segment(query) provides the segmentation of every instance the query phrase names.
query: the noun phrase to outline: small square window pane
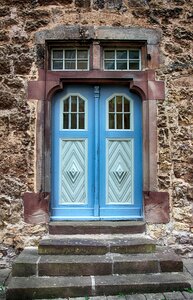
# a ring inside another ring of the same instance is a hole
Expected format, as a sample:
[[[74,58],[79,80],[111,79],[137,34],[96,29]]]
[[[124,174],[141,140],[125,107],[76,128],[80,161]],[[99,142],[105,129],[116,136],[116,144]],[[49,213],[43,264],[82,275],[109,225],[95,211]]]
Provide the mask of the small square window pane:
[[[69,129],[69,114],[65,113],[63,115],[63,129]]]
[[[130,101],[125,98],[124,99],[124,112],[130,112]]]
[[[108,70],[114,70],[115,68],[115,62],[113,61],[105,61],[105,69]]]
[[[115,114],[113,113],[114,114],[110,113],[109,116],[109,129],[115,129]]]
[[[122,96],[117,96],[116,99],[116,108],[117,112],[122,112]]]
[[[130,50],[129,53],[129,59],[139,59],[139,50]]]
[[[65,101],[64,99],[64,112],[69,112],[69,99],[68,97]]]
[[[117,114],[117,129],[123,129],[122,126],[122,116],[124,115],[120,114]]]
[[[79,113],[79,129],[85,129],[84,121],[84,117],[85,117],[84,113]]]
[[[71,111],[73,112],[77,112],[77,96],[71,96]]]
[[[62,70],[63,68],[63,61],[58,60],[54,60],[53,63],[53,69],[56,70]]]
[[[83,99],[79,98],[79,112],[84,112],[85,110],[85,103]]]
[[[76,57],[76,50],[65,50],[65,59],[75,59]]]
[[[86,61],[77,61],[77,69],[79,70],[83,70],[88,69],[88,62]]]
[[[129,69],[132,70],[139,70],[139,61],[131,61],[133,60],[129,61]]]
[[[117,70],[127,70],[127,61],[123,61],[117,60]]]
[[[114,112],[115,110],[115,98],[113,98],[113,99],[109,101],[109,112]]]
[[[86,59],[87,61],[88,57],[88,50],[78,50],[77,53],[77,59],[84,59],[85,60]]]
[[[104,58],[107,59],[115,59],[115,51],[113,50],[105,50],[104,54]]]
[[[130,129],[130,114],[124,114],[124,129]]]
[[[120,59],[127,59],[127,50],[118,50],[117,53],[117,57],[115,58]]]
[[[71,115],[71,129],[77,129],[77,114],[73,113]]]
[[[53,50],[53,58],[56,59],[63,59],[63,50]]]
[[[65,61],[65,69],[68,70],[74,70],[76,67],[75,61]]]

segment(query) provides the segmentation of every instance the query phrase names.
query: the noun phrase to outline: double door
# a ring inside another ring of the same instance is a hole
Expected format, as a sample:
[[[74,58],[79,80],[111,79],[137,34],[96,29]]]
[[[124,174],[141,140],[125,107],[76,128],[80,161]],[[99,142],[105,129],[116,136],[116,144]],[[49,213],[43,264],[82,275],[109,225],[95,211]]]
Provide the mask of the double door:
[[[56,94],[52,102],[52,159],[51,182],[51,216],[53,220],[88,220],[107,219],[111,220],[122,219],[134,219],[142,217],[142,129],[141,100],[137,95],[131,94],[127,86],[89,85],[74,85],[67,85],[62,92]]]

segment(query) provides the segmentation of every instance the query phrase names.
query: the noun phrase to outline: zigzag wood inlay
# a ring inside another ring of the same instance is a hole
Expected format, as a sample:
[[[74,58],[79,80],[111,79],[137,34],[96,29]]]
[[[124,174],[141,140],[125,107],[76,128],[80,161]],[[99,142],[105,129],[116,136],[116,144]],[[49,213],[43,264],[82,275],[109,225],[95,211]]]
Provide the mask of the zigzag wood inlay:
[[[114,203],[112,204],[121,203],[128,204],[132,203],[132,140],[109,140],[107,146],[108,144],[108,163],[107,168],[108,168],[107,172],[108,176],[107,199],[107,203]]]
[[[62,176],[61,185],[61,204],[68,204],[75,203],[82,204],[86,203],[87,199],[86,184],[86,176],[87,176],[85,172],[86,168],[85,163],[86,165],[85,148],[85,140],[62,140],[62,154],[61,152],[62,165],[61,169],[62,171],[61,178]]]

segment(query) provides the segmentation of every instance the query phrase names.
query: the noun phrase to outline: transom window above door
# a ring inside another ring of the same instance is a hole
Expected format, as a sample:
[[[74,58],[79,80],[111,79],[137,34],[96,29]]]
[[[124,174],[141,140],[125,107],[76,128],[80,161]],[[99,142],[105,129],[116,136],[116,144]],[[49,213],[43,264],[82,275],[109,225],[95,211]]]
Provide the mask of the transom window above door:
[[[104,50],[104,69],[107,70],[141,70],[141,54],[139,49],[123,49],[117,50],[111,49],[108,49]]]
[[[67,49],[53,49],[52,51],[51,66],[52,70],[56,70],[54,71],[61,70],[88,70],[89,68],[89,50],[87,49],[71,49],[65,48]]]
[[[100,51],[97,52],[93,50],[93,46],[86,45],[88,46],[82,47],[80,46],[76,48],[71,47],[63,48],[56,47],[51,49],[50,56],[50,62],[49,66],[52,71],[91,71],[94,65],[94,61],[98,61],[98,67],[100,64],[100,70],[107,71],[139,71],[145,66],[144,61],[144,48],[138,47],[140,48],[108,48],[104,45],[100,45]]]

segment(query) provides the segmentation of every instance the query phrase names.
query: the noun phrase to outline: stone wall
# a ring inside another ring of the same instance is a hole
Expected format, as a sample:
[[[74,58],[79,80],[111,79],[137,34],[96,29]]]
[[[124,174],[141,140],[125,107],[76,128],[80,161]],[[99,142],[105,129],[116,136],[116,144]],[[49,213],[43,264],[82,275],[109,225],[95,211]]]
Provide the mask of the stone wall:
[[[17,251],[27,245],[35,245],[47,229],[46,224],[36,225],[30,225],[23,222],[23,212],[22,193],[28,191],[37,192],[35,178],[36,119],[37,101],[27,101],[27,81],[37,79],[38,64],[34,39],[35,32],[44,29],[49,29],[59,24],[69,25],[78,24],[82,25],[139,26],[149,28],[157,28],[162,30],[161,48],[161,62],[160,67],[157,71],[157,79],[165,80],[166,88],[166,99],[162,102],[158,101],[158,183],[159,191],[168,191],[170,196],[170,223],[164,224],[148,225],[148,232],[163,244],[168,244],[176,248],[179,253],[193,256],[193,102],[193,61],[192,57],[193,45],[193,9],[193,1],[176,0],[67,0],[1,0],[0,15],[0,126],[1,143],[0,184],[0,244],[0,258],[5,255],[7,247],[12,247]]]

